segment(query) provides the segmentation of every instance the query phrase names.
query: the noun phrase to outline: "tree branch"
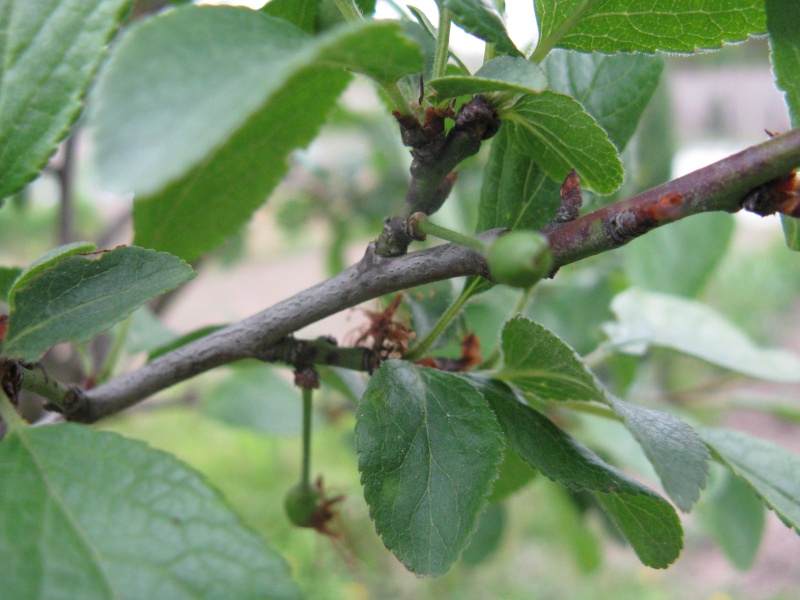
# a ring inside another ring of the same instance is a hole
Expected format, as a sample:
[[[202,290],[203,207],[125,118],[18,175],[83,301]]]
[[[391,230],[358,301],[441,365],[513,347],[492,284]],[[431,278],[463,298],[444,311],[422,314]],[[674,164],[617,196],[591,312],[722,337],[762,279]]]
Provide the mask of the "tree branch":
[[[486,265],[481,256],[462,246],[448,244],[390,259],[377,256],[372,244],[360,262],[323,282],[246,319],[168,353],[136,370],[86,392],[82,402],[67,415],[70,420],[92,422],[125,409],[161,390],[215,367],[245,358],[269,355],[271,348],[295,331],[330,315],[382,295],[440,280],[469,275],[488,276]],[[673,181],[569,222],[554,222],[544,230],[550,242],[555,266],[559,267],[620,246],[651,229],[693,214],[718,210],[736,212],[754,189],[780,177],[800,165],[800,128]],[[488,242],[497,237],[502,230],[493,230],[479,235]]]

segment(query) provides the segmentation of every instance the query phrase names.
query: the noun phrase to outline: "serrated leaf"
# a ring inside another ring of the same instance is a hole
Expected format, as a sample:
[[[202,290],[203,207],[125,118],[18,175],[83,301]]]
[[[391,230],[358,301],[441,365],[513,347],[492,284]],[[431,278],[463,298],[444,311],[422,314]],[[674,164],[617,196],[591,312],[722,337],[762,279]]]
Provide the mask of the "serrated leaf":
[[[453,21],[466,31],[490,44],[494,44],[497,51],[514,56],[522,56],[522,54],[516,47],[507,34],[505,26],[500,17],[480,0],[444,0],[441,6],[450,12]]]
[[[606,132],[609,138],[620,152],[624,149],[635,131],[639,121],[658,84],[663,67],[662,57],[639,54],[589,54],[556,50],[550,52],[542,64],[549,82],[549,89],[575,98]]]
[[[702,428],[697,432],[721,462],[737,476],[747,483],[751,488],[781,519],[785,524],[800,533],[800,457],[774,444],[737,431],[714,428]]]
[[[559,191],[560,185],[546,175],[531,157],[517,149],[512,129],[502,126],[493,140],[488,162],[485,168],[476,231],[480,232],[499,227],[507,227],[513,229],[541,229],[554,217],[560,201]]]
[[[108,185],[137,192],[134,216],[137,244],[166,250],[192,261],[240,229],[286,173],[288,153],[311,140],[351,76],[344,69],[362,72],[379,81],[392,81],[406,73],[420,70],[421,58],[418,46],[403,34],[400,24],[380,21],[341,27],[313,39],[286,21],[244,8],[187,6],[137,26],[123,40],[97,86],[98,107],[94,119],[98,169]]]
[[[544,90],[541,94],[524,96],[512,107],[499,112],[504,126],[511,129],[519,151],[526,153],[553,179],[562,182],[573,167],[578,171],[583,186],[602,194],[610,194],[620,186],[623,180],[623,170],[617,151],[604,131],[576,100],[566,95]]]
[[[41,272],[53,266],[62,260],[76,254],[93,252],[97,248],[93,243],[83,242],[75,242],[52,249],[32,263],[21,272],[14,282],[9,291],[9,305],[13,310],[14,304],[14,295],[17,289],[21,289],[35,276]]]
[[[5,0],[0,5],[0,53],[3,57],[0,72],[0,199],[15,193],[35,177],[56,149],[56,145],[66,134],[81,109],[83,97],[109,40],[128,6],[128,0]]]
[[[314,33],[316,21],[320,10],[321,0],[271,0],[263,6],[261,10],[272,16],[286,20],[304,31],[308,33]]]
[[[301,594],[290,579],[287,564],[234,514],[223,497],[192,469],[167,454],[109,432],[98,432],[84,426],[67,424],[49,427],[12,429],[0,445],[0,578],[3,582],[3,595],[9,598],[63,597],[66,589],[75,598],[264,598],[299,599]]]
[[[541,401],[605,401],[605,391],[577,354],[567,345],[550,331],[537,323],[523,316],[519,315],[509,320],[504,326],[501,337],[502,351],[504,361],[502,369],[494,376],[513,385],[527,395]]]
[[[800,357],[786,350],[759,348],[740,330],[707,305],[675,296],[629,289],[615,297],[610,306],[617,318],[617,322],[605,324],[604,329],[614,350],[628,354],[643,354],[650,345],[668,348],[699,358],[712,364],[756,378],[780,382],[800,382]]]
[[[604,461],[588,448],[560,429],[547,418],[516,400],[512,391],[499,381],[489,381],[480,386],[481,391],[488,400],[498,419],[509,443],[519,455],[546,476],[574,490],[592,491],[644,564],[656,568],[666,568],[676,559],[682,548],[682,529],[677,515],[671,505],[655,492],[637,482]]]
[[[642,289],[695,298],[700,292],[719,263],[726,254],[735,226],[733,215],[720,212],[700,214],[691,219],[685,219],[657,229],[635,239],[622,250],[626,274],[632,286]],[[694,244],[690,241],[703,238],[703,244]]]
[[[486,62],[473,76],[463,75],[448,76],[430,80],[427,85],[436,90],[439,99],[443,99],[466,95],[502,91],[531,94],[540,92],[547,88],[547,79],[541,67],[521,57],[500,56]]]
[[[699,497],[707,482],[709,469],[708,463],[709,455],[705,446],[697,434],[687,423],[668,413],[624,402],[607,394],[608,403],[639,443],[656,471],[666,492],[681,510],[688,512]]]
[[[743,41],[751,35],[764,33],[766,29],[763,2],[759,0],[717,0],[713,4],[699,3],[694,0],[651,0],[645,5],[632,5],[629,0],[570,0],[555,2],[544,0],[535,0],[535,9],[538,19],[541,44],[547,47],[557,46],[584,52],[648,52],[663,51],[689,53],[704,49],[718,49],[725,43]]]
[[[476,233],[499,227],[506,227],[510,229],[541,229],[554,217],[560,202],[560,185],[547,176],[531,157],[518,150],[514,134],[510,127],[502,126],[497,135],[493,138],[488,161],[484,171],[476,228]],[[468,278],[463,289],[470,289],[473,295],[486,291],[496,285],[488,280]]]
[[[14,289],[14,306],[10,314],[8,331],[4,344],[4,352],[9,355],[34,359],[54,344],[66,340],[84,341],[107,329],[153,297],[174,289],[194,276],[192,269],[183,261],[168,254],[131,246],[91,255],[74,255],[26,279],[24,285]]]
[[[736,568],[743,571],[751,568],[755,561],[764,531],[766,521],[765,516],[766,511],[763,503],[753,492],[746,482],[726,471],[724,481],[708,500],[704,500],[697,508],[698,516]]]
[[[438,575],[444,573],[465,548],[477,524],[477,519],[486,502],[502,456],[503,443],[498,425],[484,398],[472,384],[457,375],[392,360],[385,362],[371,380],[359,406],[355,431],[361,479],[371,516],[386,546],[411,570],[420,575]]]

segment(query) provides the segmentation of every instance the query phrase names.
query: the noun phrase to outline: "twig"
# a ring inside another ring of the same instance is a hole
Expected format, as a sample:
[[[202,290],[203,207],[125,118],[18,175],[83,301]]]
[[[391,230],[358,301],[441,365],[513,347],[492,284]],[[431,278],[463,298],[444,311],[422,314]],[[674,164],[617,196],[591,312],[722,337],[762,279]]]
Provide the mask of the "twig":
[[[487,276],[486,264],[479,255],[462,246],[448,244],[390,259],[376,255],[372,245],[359,263],[316,285],[253,316],[165,354],[140,368],[86,392],[84,400],[70,419],[92,422],[125,409],[161,390],[215,367],[245,358],[263,356],[273,346],[297,330],[330,315],[382,295],[440,280],[469,275]],[[751,190],[775,179],[800,165],[800,129],[796,129],[681,178],[572,221],[554,224],[547,232],[555,265],[560,266],[615,248],[653,228],[698,213],[717,210],[736,212]],[[495,230],[478,235],[486,241],[494,240],[502,230]]]

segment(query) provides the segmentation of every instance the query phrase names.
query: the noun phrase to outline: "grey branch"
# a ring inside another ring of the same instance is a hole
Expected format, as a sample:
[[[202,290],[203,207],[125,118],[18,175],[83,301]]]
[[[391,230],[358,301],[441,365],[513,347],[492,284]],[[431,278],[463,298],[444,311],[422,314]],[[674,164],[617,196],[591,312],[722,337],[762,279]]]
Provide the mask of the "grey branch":
[[[85,401],[67,416],[72,420],[92,422],[125,409],[161,390],[213,368],[245,358],[265,355],[271,347],[295,331],[332,314],[385,294],[449,278],[471,275],[487,276],[486,264],[481,256],[462,246],[449,244],[393,258],[377,257],[372,246],[360,262],[327,280],[244,320],[170,352],[136,370],[86,392]],[[796,129],[676,180],[571,221],[551,224],[546,231],[557,267],[615,248],[655,227],[698,213],[717,210],[732,212],[738,211],[750,191],[771,181],[800,165],[800,129]],[[480,234],[487,242],[497,237],[501,229]]]

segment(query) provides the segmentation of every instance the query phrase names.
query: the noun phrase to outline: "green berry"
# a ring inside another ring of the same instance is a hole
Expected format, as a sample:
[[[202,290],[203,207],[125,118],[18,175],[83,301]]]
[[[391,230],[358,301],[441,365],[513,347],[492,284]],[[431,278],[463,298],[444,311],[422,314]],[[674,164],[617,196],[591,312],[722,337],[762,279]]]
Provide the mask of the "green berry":
[[[519,288],[528,288],[550,272],[552,265],[552,257],[546,238],[536,232],[519,230],[507,233],[499,237],[489,249],[487,259],[491,276],[496,282]]]
[[[291,489],[287,494],[284,501],[284,508],[291,522],[295,525],[301,527],[308,527],[311,521],[313,515],[317,512],[322,495],[320,491],[309,485],[298,484]]]

